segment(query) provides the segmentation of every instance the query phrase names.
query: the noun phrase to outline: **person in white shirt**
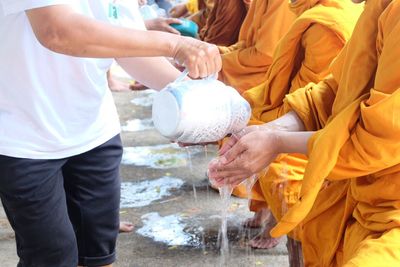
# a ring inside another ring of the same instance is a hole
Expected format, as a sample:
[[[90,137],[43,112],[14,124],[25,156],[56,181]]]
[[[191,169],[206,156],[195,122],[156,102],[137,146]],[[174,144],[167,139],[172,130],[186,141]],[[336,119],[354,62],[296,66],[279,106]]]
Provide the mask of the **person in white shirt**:
[[[181,75],[164,57],[171,57],[187,67],[192,78],[205,77],[219,71],[222,66],[217,47],[192,39],[162,32],[146,31],[137,11],[138,20],[130,27],[125,25],[121,10],[131,3],[137,10],[137,2],[130,0],[0,0],[0,59],[0,197],[9,220],[16,234],[19,267],[42,267],[111,266],[115,259],[115,245],[119,223],[119,167],[122,151],[119,135],[120,129],[117,112],[107,83],[106,72],[114,59],[133,77],[148,87],[160,89]]]

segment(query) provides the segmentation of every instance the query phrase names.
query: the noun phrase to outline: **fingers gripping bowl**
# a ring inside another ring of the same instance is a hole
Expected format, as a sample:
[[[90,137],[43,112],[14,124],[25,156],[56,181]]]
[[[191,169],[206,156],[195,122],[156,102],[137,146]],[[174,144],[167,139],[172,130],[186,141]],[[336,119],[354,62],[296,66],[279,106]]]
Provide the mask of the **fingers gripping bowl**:
[[[213,78],[208,78],[201,80],[194,80],[176,81],[170,84],[164,89],[155,95],[153,106],[153,121],[156,128],[162,135],[171,140],[184,143],[201,143],[218,141],[223,138],[228,134],[233,134],[241,131],[247,124],[250,118],[251,112],[250,106],[246,100],[234,89]]]

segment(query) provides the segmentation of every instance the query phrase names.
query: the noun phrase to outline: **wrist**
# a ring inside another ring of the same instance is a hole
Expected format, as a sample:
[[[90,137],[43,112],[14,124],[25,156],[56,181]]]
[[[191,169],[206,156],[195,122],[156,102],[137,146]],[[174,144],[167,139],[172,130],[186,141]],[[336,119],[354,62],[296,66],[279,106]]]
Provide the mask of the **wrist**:
[[[165,51],[165,55],[168,57],[173,58],[175,59],[178,52],[179,46],[180,41],[181,43],[181,36],[173,34],[168,34],[168,38],[166,38]]]
[[[147,30],[153,30],[154,19],[147,19],[149,20],[145,20],[144,22]]]
[[[311,137],[315,132],[311,131],[303,132],[278,131],[274,131],[276,146],[278,153],[294,153],[307,154],[308,152],[308,142]]]
[[[285,131],[277,130],[273,130],[272,134],[273,134],[275,141],[276,154],[286,153],[285,144],[285,140],[286,134],[285,136]]]
[[[295,132],[304,131],[305,129],[304,124],[296,113],[292,111],[290,111],[281,117],[275,120],[265,124],[262,126],[272,129],[289,132]]]
[[[261,129],[267,131],[289,131],[290,129],[284,125],[282,125],[278,123],[273,121],[273,122],[266,123],[260,126]]]

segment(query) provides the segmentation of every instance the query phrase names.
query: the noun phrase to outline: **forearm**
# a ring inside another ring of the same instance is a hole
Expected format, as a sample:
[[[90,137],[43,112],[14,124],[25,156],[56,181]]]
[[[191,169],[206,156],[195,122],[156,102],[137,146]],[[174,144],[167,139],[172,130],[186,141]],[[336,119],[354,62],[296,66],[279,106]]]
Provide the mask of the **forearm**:
[[[243,49],[244,49],[244,45],[245,45],[244,41],[238,41],[238,42],[229,46],[218,46],[219,52],[220,50],[221,55],[231,53],[238,50]]]
[[[118,64],[129,74],[141,83],[145,85],[150,88],[160,90],[173,81],[182,73],[174,67],[168,60],[162,57],[148,58],[139,57],[137,58],[123,58],[117,59]],[[155,79],[155,74],[154,70],[157,70],[156,77]]]
[[[35,34],[40,42],[49,49],[55,52],[73,56],[84,57],[106,58],[146,56],[174,56],[174,43],[178,42],[179,37],[167,33],[159,32],[150,32],[118,27],[89,18],[79,14],[69,7],[64,5],[53,6],[35,9],[27,11],[27,14]]]
[[[310,138],[315,132],[311,131],[303,132],[293,132],[279,131],[275,133],[276,135],[276,140],[278,143],[278,152],[281,153],[293,153],[308,154],[308,142]]]
[[[153,30],[153,19],[146,19],[148,20],[144,20],[144,23],[147,30]]]
[[[281,117],[275,120],[260,126],[263,129],[270,130],[272,127],[272,129],[276,129],[281,131],[296,132],[300,132],[305,130],[305,126],[300,118],[294,111],[290,111]]]

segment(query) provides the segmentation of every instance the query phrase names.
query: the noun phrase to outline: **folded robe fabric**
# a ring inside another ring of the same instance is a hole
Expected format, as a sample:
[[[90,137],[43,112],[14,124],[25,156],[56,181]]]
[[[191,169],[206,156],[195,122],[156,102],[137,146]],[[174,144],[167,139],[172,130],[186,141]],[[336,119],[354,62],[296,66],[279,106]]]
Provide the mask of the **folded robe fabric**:
[[[233,44],[237,42],[240,29],[247,12],[247,4],[242,0],[232,0],[228,1],[222,0],[214,0],[214,6],[209,15],[206,24],[202,29],[199,35],[200,39],[206,42],[211,43],[222,46],[228,46]]]
[[[400,20],[400,0],[368,0],[351,39],[332,66],[332,74],[319,84],[311,84],[286,97],[285,108],[294,110],[302,119],[308,130],[319,130],[309,141],[309,162],[306,168],[299,200],[283,217],[271,233],[274,237],[288,233],[297,227],[303,247],[305,266],[400,266],[400,260],[400,106]]]
[[[199,1],[202,2],[202,0],[190,0],[186,3],[186,7],[189,13],[192,14],[197,13],[199,10]]]
[[[291,4],[291,9],[298,17],[289,30],[279,43],[274,55],[272,64],[268,72],[264,83],[247,91],[243,95],[252,106],[252,116],[250,124],[259,124],[271,121],[284,114],[283,101],[285,95],[305,86],[311,82],[317,82],[323,79],[329,72],[329,66],[344,46],[351,34],[362,8],[346,0],[331,0],[327,1],[305,0],[298,0],[295,4]],[[269,205],[275,217],[279,219],[289,206],[295,203],[300,191],[304,168],[307,163],[306,158],[301,155],[281,155],[273,163],[266,174],[259,174],[259,185],[253,190],[251,198],[256,201],[260,201],[260,194],[264,199]],[[235,189],[234,194],[241,197],[245,197],[247,193],[244,187],[240,186]],[[275,199],[272,195],[282,190],[282,199]],[[252,203],[252,207],[259,208],[261,204]]]
[[[269,67],[272,61],[272,56],[278,42],[287,32],[295,17],[288,7],[287,2],[279,0],[253,0],[246,17],[241,27],[238,42],[228,47],[219,47],[222,54],[222,69],[220,73],[219,79],[225,83],[230,85],[241,93],[263,82]]]
[[[266,122],[274,119],[282,115],[281,108],[285,95],[312,82],[317,82],[323,79],[328,73],[328,66],[345,44],[350,37],[355,24],[361,11],[360,7],[346,0],[296,0],[295,4],[291,4],[292,10],[298,14],[298,17],[292,25],[287,33],[279,43],[274,53],[273,61],[263,83],[247,91],[243,95],[250,102],[252,109],[253,120]]]
[[[188,0],[190,1],[186,3],[186,6],[190,14],[193,14],[188,18],[190,19],[196,23],[199,27],[199,32],[200,32],[202,28],[206,25],[207,19],[214,5],[214,0]]]

